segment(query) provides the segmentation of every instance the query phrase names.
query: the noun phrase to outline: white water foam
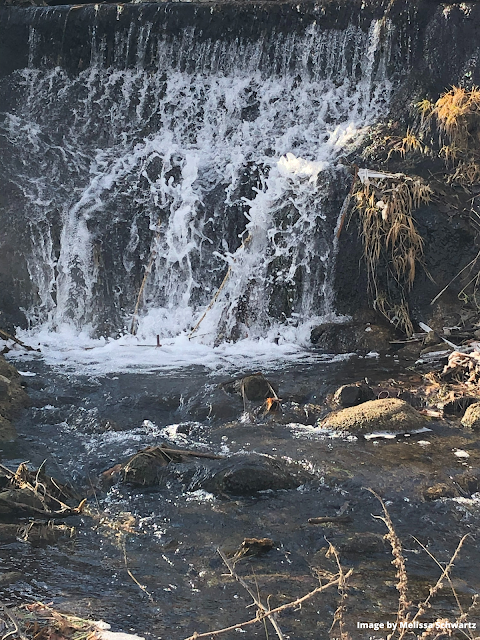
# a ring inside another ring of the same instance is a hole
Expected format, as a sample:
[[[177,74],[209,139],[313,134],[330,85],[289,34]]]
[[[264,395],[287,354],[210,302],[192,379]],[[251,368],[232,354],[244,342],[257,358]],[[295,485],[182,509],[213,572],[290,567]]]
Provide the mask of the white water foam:
[[[100,372],[140,367],[157,368],[195,364],[236,367],[244,360],[252,363],[305,358],[311,328],[320,322],[336,320],[333,286],[339,212],[350,185],[338,187],[347,174],[337,163],[339,156],[357,144],[367,129],[384,113],[392,90],[385,71],[389,47],[382,43],[379,22],[373,22],[369,34],[352,27],[340,33],[311,26],[303,36],[288,37],[270,74],[260,69],[261,45],[230,45],[217,60],[215,44],[203,45],[193,71],[182,71],[190,45],[185,33],[179,52],[157,37],[158,70],[143,69],[141,47],[137,42],[138,65],[134,68],[104,68],[100,43],[94,50],[91,67],[72,79],[61,69],[46,70],[30,68],[19,74],[26,98],[24,114],[7,114],[3,130],[16,150],[15,182],[23,194],[31,239],[28,267],[36,292],[26,313],[31,329],[21,337],[41,345],[46,361],[56,365],[64,361]],[[148,271],[136,318],[137,337],[127,335],[144,271]],[[121,60],[129,43],[118,38],[115,59]],[[146,25],[142,32],[145,43],[155,38]],[[196,332],[190,332],[207,311]],[[33,32],[30,47],[38,43]],[[157,335],[163,346],[155,349]]]

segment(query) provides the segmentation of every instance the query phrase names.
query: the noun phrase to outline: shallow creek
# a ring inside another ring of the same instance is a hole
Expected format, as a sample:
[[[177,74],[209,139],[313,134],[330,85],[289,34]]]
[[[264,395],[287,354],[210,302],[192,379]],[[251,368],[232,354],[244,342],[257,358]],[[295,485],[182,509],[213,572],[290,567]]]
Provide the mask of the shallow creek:
[[[357,621],[394,621],[399,600],[390,546],[382,538],[386,531],[379,502],[365,487],[372,487],[383,497],[404,548],[412,601],[423,599],[441,571],[413,537],[417,538],[441,562],[447,562],[463,534],[471,534],[453,568],[454,587],[465,609],[480,586],[475,538],[480,518],[480,500],[470,496],[424,501],[423,489],[466,470],[480,468],[480,450],[476,435],[453,423],[431,420],[430,431],[387,439],[321,432],[301,419],[289,421],[287,414],[254,418],[239,396],[229,395],[217,386],[230,377],[198,366],[166,371],[108,374],[101,376],[68,373],[48,366],[41,360],[32,359],[15,363],[23,372],[33,406],[18,420],[19,441],[2,447],[2,463],[12,468],[26,459],[36,468],[45,460],[49,474],[73,484],[82,495],[89,495],[89,508],[102,516],[68,518],[68,524],[76,527],[76,535],[50,544],[0,543],[1,570],[11,576],[0,584],[5,602],[41,600],[83,617],[108,620],[114,629],[167,640],[182,640],[193,633],[219,629],[255,616],[248,594],[228,574],[216,549],[232,554],[246,537],[271,538],[276,547],[264,555],[241,558],[235,568],[273,607],[289,602],[318,586],[315,570],[336,572],[336,564],[325,556],[329,541],[337,547],[344,567],[354,569],[346,602],[345,622],[355,639],[382,638],[387,634],[357,629]],[[140,489],[126,486],[98,487],[99,474],[144,447],[162,443],[179,448],[213,452],[246,462],[260,454],[282,460],[299,473],[294,488],[232,494],[226,487],[209,483],[208,463],[198,459],[188,465],[170,465],[159,487]],[[285,406],[320,404],[341,384],[367,378],[373,385],[405,374],[405,364],[393,359],[354,358],[343,361],[274,365],[262,372],[276,386]],[[339,637],[338,628],[330,629],[340,596],[333,588],[304,603],[301,609],[287,611],[278,619],[287,639],[318,640]],[[449,588],[440,590],[424,620],[446,617],[452,620],[459,614]],[[309,525],[308,518],[334,515],[344,507],[352,522]],[[262,623],[243,631],[244,638],[266,637]],[[253,371],[239,370],[233,377],[240,377]],[[233,638],[242,632],[236,631],[222,637]]]

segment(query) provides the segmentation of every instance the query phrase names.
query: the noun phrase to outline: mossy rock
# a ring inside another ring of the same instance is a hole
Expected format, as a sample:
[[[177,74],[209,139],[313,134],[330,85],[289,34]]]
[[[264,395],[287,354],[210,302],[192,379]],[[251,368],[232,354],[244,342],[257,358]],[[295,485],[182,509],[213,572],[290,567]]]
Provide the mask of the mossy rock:
[[[425,427],[429,420],[422,415],[406,402],[396,398],[388,398],[365,402],[357,406],[343,409],[330,414],[319,423],[320,428],[358,432],[368,432],[384,430],[391,431],[411,431]]]
[[[469,405],[466,410],[461,422],[462,426],[475,430],[480,430],[480,402],[476,402]]]

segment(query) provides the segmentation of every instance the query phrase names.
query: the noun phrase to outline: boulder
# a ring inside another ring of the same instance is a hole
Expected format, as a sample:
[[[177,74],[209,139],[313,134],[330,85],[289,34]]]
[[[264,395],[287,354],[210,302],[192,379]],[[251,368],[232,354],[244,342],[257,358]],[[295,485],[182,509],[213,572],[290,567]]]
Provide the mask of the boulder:
[[[199,487],[217,495],[250,496],[263,491],[273,491],[294,489],[311,479],[310,474],[300,467],[282,460],[260,455],[235,455],[230,458],[220,462],[211,468],[209,475],[201,482]]]
[[[405,401],[395,398],[388,398],[365,402],[357,406],[339,410],[329,415],[318,424],[322,428],[351,431],[368,432],[383,430],[394,431],[409,431],[419,429],[426,426],[428,420]]]
[[[333,397],[333,402],[343,408],[355,406],[374,399],[375,395],[372,389],[366,383],[358,383],[354,384],[347,384],[340,387],[335,393]]]
[[[341,353],[378,351],[381,352],[390,350],[390,341],[394,340],[395,334],[393,327],[367,322],[354,322],[349,324],[327,323],[317,326],[312,329],[310,341],[323,351],[334,353]]]
[[[475,430],[480,430],[480,402],[476,402],[469,405],[466,410],[461,422],[462,426]]]

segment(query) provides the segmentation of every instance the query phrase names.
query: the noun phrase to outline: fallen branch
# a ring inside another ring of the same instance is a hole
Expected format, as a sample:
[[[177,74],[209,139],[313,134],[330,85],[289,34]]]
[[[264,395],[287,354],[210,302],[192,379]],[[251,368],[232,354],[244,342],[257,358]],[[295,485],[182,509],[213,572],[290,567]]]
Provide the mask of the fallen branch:
[[[211,453],[200,452],[189,450],[180,450],[168,448],[160,446],[161,451],[167,454],[173,454],[182,455],[201,458],[214,459],[223,459],[226,457],[224,456]]]
[[[325,516],[323,517],[309,518],[308,521],[309,524],[313,524],[336,523],[349,523],[353,522],[352,516]]]
[[[192,338],[209,311],[211,310],[228,280],[232,270],[232,265],[230,265],[222,282],[216,292],[214,296],[201,317],[193,328],[188,336],[189,341]],[[251,235],[248,236],[241,244],[239,248],[240,249],[244,248],[251,240]],[[232,259],[235,261],[235,258]]]
[[[37,349],[26,344],[19,339],[5,331],[5,330],[0,329],[0,337],[1,337],[6,340],[12,340],[17,344],[21,346],[28,351],[33,351],[40,352],[40,349]]]

